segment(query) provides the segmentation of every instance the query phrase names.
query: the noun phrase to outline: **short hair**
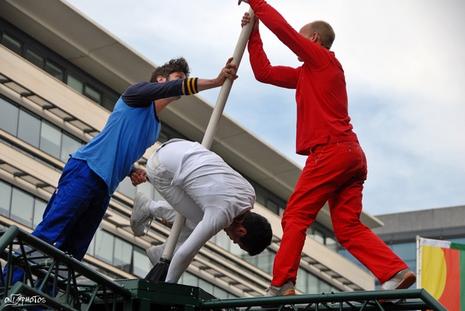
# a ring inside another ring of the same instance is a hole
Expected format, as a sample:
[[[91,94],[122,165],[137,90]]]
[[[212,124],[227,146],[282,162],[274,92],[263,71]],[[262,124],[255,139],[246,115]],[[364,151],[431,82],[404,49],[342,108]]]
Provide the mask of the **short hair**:
[[[270,224],[266,218],[258,214],[250,212],[245,214],[243,219],[242,224],[247,231],[246,235],[240,238],[240,240],[244,246],[245,249],[251,257],[260,253],[267,247],[271,244],[272,236],[272,230]]]
[[[176,59],[172,59],[168,62],[162,65],[163,66],[158,66],[153,72],[151,77],[150,82],[156,82],[158,76],[162,76],[163,77],[168,78],[169,75],[174,72],[181,72],[185,73],[186,77],[189,75],[189,66],[186,60],[182,57]]]
[[[320,21],[315,21],[310,24],[311,28],[312,31],[317,33],[320,35],[320,39],[323,46],[329,50],[331,47],[335,39],[335,33],[331,25],[328,23],[324,21],[318,20]]]

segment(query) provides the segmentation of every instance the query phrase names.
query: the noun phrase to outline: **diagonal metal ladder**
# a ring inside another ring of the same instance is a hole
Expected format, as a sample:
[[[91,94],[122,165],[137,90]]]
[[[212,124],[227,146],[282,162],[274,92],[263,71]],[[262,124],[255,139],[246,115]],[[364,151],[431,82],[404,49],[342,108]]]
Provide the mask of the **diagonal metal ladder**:
[[[12,226],[7,230],[0,233],[0,256],[2,260],[0,266],[3,272],[0,276],[0,294],[1,302],[0,309],[10,306],[20,304],[23,309],[40,305],[62,310],[89,310],[98,305],[98,309],[114,310],[118,306],[130,303],[132,296],[130,291],[63,252],[43,241],[21,230],[17,226]],[[19,269],[23,271],[23,278],[13,285],[13,271]],[[25,297],[33,297],[33,301],[24,300]]]

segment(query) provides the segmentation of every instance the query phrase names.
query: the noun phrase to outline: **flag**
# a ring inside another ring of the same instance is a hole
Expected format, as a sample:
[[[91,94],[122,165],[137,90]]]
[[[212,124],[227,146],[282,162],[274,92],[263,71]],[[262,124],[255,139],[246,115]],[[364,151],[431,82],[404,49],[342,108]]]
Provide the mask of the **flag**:
[[[465,244],[460,244],[448,241],[436,240],[422,238],[418,238],[417,271],[419,278],[417,282],[418,288],[424,288],[435,298],[449,311],[465,311]]]

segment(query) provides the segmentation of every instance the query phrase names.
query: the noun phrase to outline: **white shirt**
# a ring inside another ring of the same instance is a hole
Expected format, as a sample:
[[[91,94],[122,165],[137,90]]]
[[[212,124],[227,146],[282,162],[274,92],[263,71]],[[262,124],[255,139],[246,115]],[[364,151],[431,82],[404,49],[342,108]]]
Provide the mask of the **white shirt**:
[[[255,191],[249,182],[224,162],[221,158],[198,143],[181,140],[171,140],[164,144],[147,162],[147,174],[151,182],[157,190],[172,207],[194,225],[194,229],[183,244],[176,251],[171,262],[166,281],[175,283],[204,244],[214,235],[231,224],[236,217],[251,209],[255,201]]]

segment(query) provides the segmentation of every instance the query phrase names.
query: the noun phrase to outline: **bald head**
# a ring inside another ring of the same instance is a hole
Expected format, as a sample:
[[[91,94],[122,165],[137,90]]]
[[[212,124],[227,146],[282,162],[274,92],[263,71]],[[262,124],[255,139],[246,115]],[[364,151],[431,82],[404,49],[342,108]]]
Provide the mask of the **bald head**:
[[[329,50],[333,43],[335,38],[335,34],[333,29],[330,24],[324,21],[315,21],[305,25],[301,28],[300,33],[305,37],[318,42],[324,47]]]

